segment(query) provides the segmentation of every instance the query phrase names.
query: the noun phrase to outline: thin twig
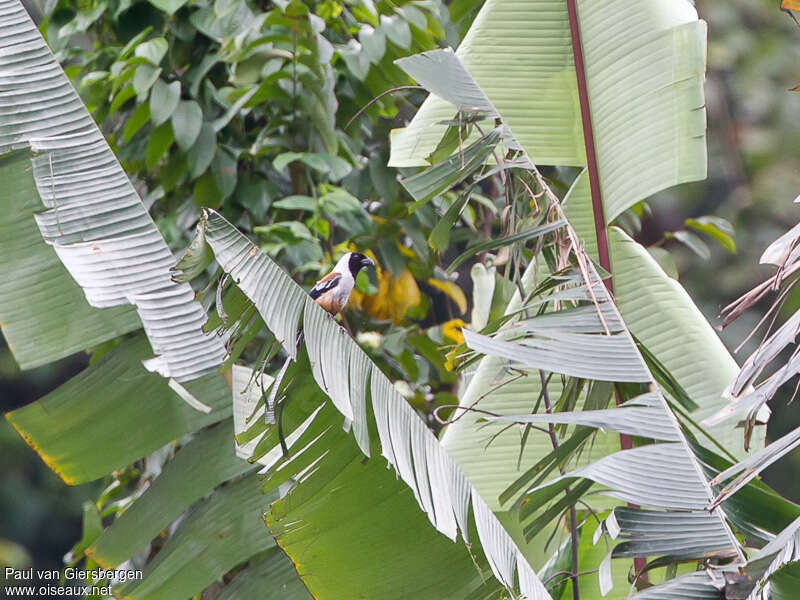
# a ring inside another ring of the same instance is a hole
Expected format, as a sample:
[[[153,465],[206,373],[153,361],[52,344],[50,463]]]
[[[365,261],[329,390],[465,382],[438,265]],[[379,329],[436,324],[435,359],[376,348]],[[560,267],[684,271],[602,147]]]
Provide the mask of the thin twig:
[[[578,573],[578,550],[577,527],[577,519],[575,505],[573,503],[569,509],[571,547],[572,573],[572,592],[573,600],[580,600],[579,592]],[[547,379],[543,370],[539,371],[542,390],[542,396],[546,413],[551,415],[552,411],[547,384]],[[553,424],[549,422],[548,426],[549,434],[554,451],[558,449],[559,445]],[[564,467],[559,464],[559,470],[562,476],[565,474]],[[565,495],[569,497],[570,491],[569,486],[564,491]]]
[[[589,293],[593,303],[597,309],[598,315],[605,331],[606,335],[611,335],[598,301],[594,292],[594,284],[590,276],[585,254],[581,247],[571,226],[567,221],[558,198],[552,191],[543,178],[537,167],[533,164],[533,172],[538,184],[545,192],[552,205],[559,214],[560,217],[567,223],[565,227],[582,275],[586,282]]]
[[[548,578],[542,582],[544,586],[545,585],[554,578],[559,575],[565,575],[567,579],[573,579],[573,581],[578,577],[586,575],[594,574],[599,572],[599,568],[594,570],[585,571],[577,573],[573,573],[568,571],[559,571],[555,572]]]
[[[434,409],[433,414],[434,419],[441,425],[447,425],[456,421],[460,416],[455,419],[443,419],[439,416],[438,411],[448,409],[461,410],[465,413],[469,412],[473,412],[494,417],[502,416],[497,413],[480,409],[474,408],[474,406],[467,407],[458,405],[440,405]],[[544,433],[548,433],[548,430],[531,424],[531,427]],[[504,430],[519,423],[511,422],[504,429]]]
[[[457,421],[482,400],[489,395],[497,391],[501,388],[513,382],[522,377],[527,376],[527,373],[519,372],[516,376],[502,382],[496,386],[488,390],[480,396],[468,407],[462,407],[459,405],[458,407],[465,411],[456,417],[451,419],[441,419],[438,415],[437,411],[446,408],[450,408],[454,405],[444,405],[436,408],[433,412],[433,416],[440,425],[446,425],[451,424]]]
[[[774,311],[772,318],[759,347],[764,343],[772,328],[779,314],[780,310],[793,286],[787,286],[773,303],[749,334],[745,338],[734,350],[734,353],[738,353],[741,349],[762,326]]]
[[[345,130],[349,128],[353,121],[357,118],[373,104],[386,95],[398,91],[409,89],[425,90],[423,86],[409,85],[405,86],[398,86],[385,91],[376,96],[360,109],[347,123],[344,128]]]

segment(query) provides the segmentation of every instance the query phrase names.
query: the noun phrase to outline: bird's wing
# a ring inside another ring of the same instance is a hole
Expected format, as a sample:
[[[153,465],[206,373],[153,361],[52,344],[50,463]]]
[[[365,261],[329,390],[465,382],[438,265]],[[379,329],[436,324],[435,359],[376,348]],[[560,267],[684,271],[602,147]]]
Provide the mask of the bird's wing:
[[[319,280],[312,288],[309,293],[312,299],[317,299],[324,293],[331,290],[337,286],[342,275],[337,272],[331,272]]]

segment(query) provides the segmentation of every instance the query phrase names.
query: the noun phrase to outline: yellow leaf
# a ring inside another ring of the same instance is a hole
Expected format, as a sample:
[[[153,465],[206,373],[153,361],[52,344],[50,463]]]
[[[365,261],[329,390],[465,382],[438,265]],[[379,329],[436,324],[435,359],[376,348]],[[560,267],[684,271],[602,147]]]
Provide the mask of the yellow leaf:
[[[800,0],[782,0],[781,4],[781,8],[785,10],[791,10],[800,12]]]
[[[367,296],[355,290],[351,294],[350,304],[353,308],[361,309],[377,320],[390,320],[394,323],[401,322],[409,308],[420,303],[422,299],[417,283],[410,271],[405,268],[396,280],[388,270],[381,269],[376,262],[376,274],[378,281],[378,293]],[[365,252],[369,257],[374,256],[369,252]]]
[[[444,365],[447,371],[452,371],[456,368],[458,361],[458,348],[456,347],[446,354],[446,359]]]
[[[417,283],[410,271],[406,267],[397,279],[392,282],[391,287],[391,297],[390,318],[395,323],[399,323],[405,315],[408,309],[419,304],[422,298]]]
[[[467,310],[467,300],[463,291],[454,282],[445,280],[445,281],[432,278],[427,279],[427,284],[438,289],[448,296],[457,306],[462,316]]]
[[[402,254],[408,258],[413,259],[417,259],[417,254],[413,250],[402,245],[398,243],[397,247],[401,254]]]
[[[462,319],[452,319],[442,324],[442,335],[458,344],[464,343],[464,337],[461,329],[466,325]]]
[[[800,92],[800,84],[798,85],[793,87],[788,90],[791,92]]]

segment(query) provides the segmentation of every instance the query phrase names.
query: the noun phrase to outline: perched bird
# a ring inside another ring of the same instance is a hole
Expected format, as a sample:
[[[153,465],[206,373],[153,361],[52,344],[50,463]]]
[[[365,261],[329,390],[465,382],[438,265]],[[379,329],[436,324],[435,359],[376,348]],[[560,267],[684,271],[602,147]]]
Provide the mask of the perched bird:
[[[309,292],[310,296],[325,310],[332,315],[336,315],[344,308],[348,301],[355,284],[355,278],[361,269],[368,266],[374,266],[374,262],[363,254],[355,252],[349,252],[340,258],[333,270],[318,281]],[[282,368],[272,383],[269,395],[266,400],[265,413],[265,424],[271,425],[276,423],[276,406],[280,409],[283,400],[278,400],[279,389],[282,381],[293,359],[288,355]],[[278,427],[278,437],[284,456],[288,456],[288,450],[282,432],[279,420]],[[302,328],[298,332],[296,343],[298,351],[303,343],[304,335]]]
[[[374,262],[363,254],[356,252],[349,252],[340,258],[333,270],[318,281],[309,292],[310,296],[324,309],[332,315],[338,314],[347,304],[355,283],[355,278],[361,269],[368,266],[374,266]]]

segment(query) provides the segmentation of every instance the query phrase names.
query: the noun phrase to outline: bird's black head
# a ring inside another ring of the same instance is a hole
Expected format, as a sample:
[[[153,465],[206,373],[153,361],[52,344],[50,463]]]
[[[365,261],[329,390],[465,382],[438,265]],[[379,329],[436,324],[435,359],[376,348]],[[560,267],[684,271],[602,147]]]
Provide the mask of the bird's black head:
[[[362,253],[354,252],[350,254],[350,256],[348,264],[351,275],[355,278],[361,269],[368,266],[374,266],[374,262]]]

